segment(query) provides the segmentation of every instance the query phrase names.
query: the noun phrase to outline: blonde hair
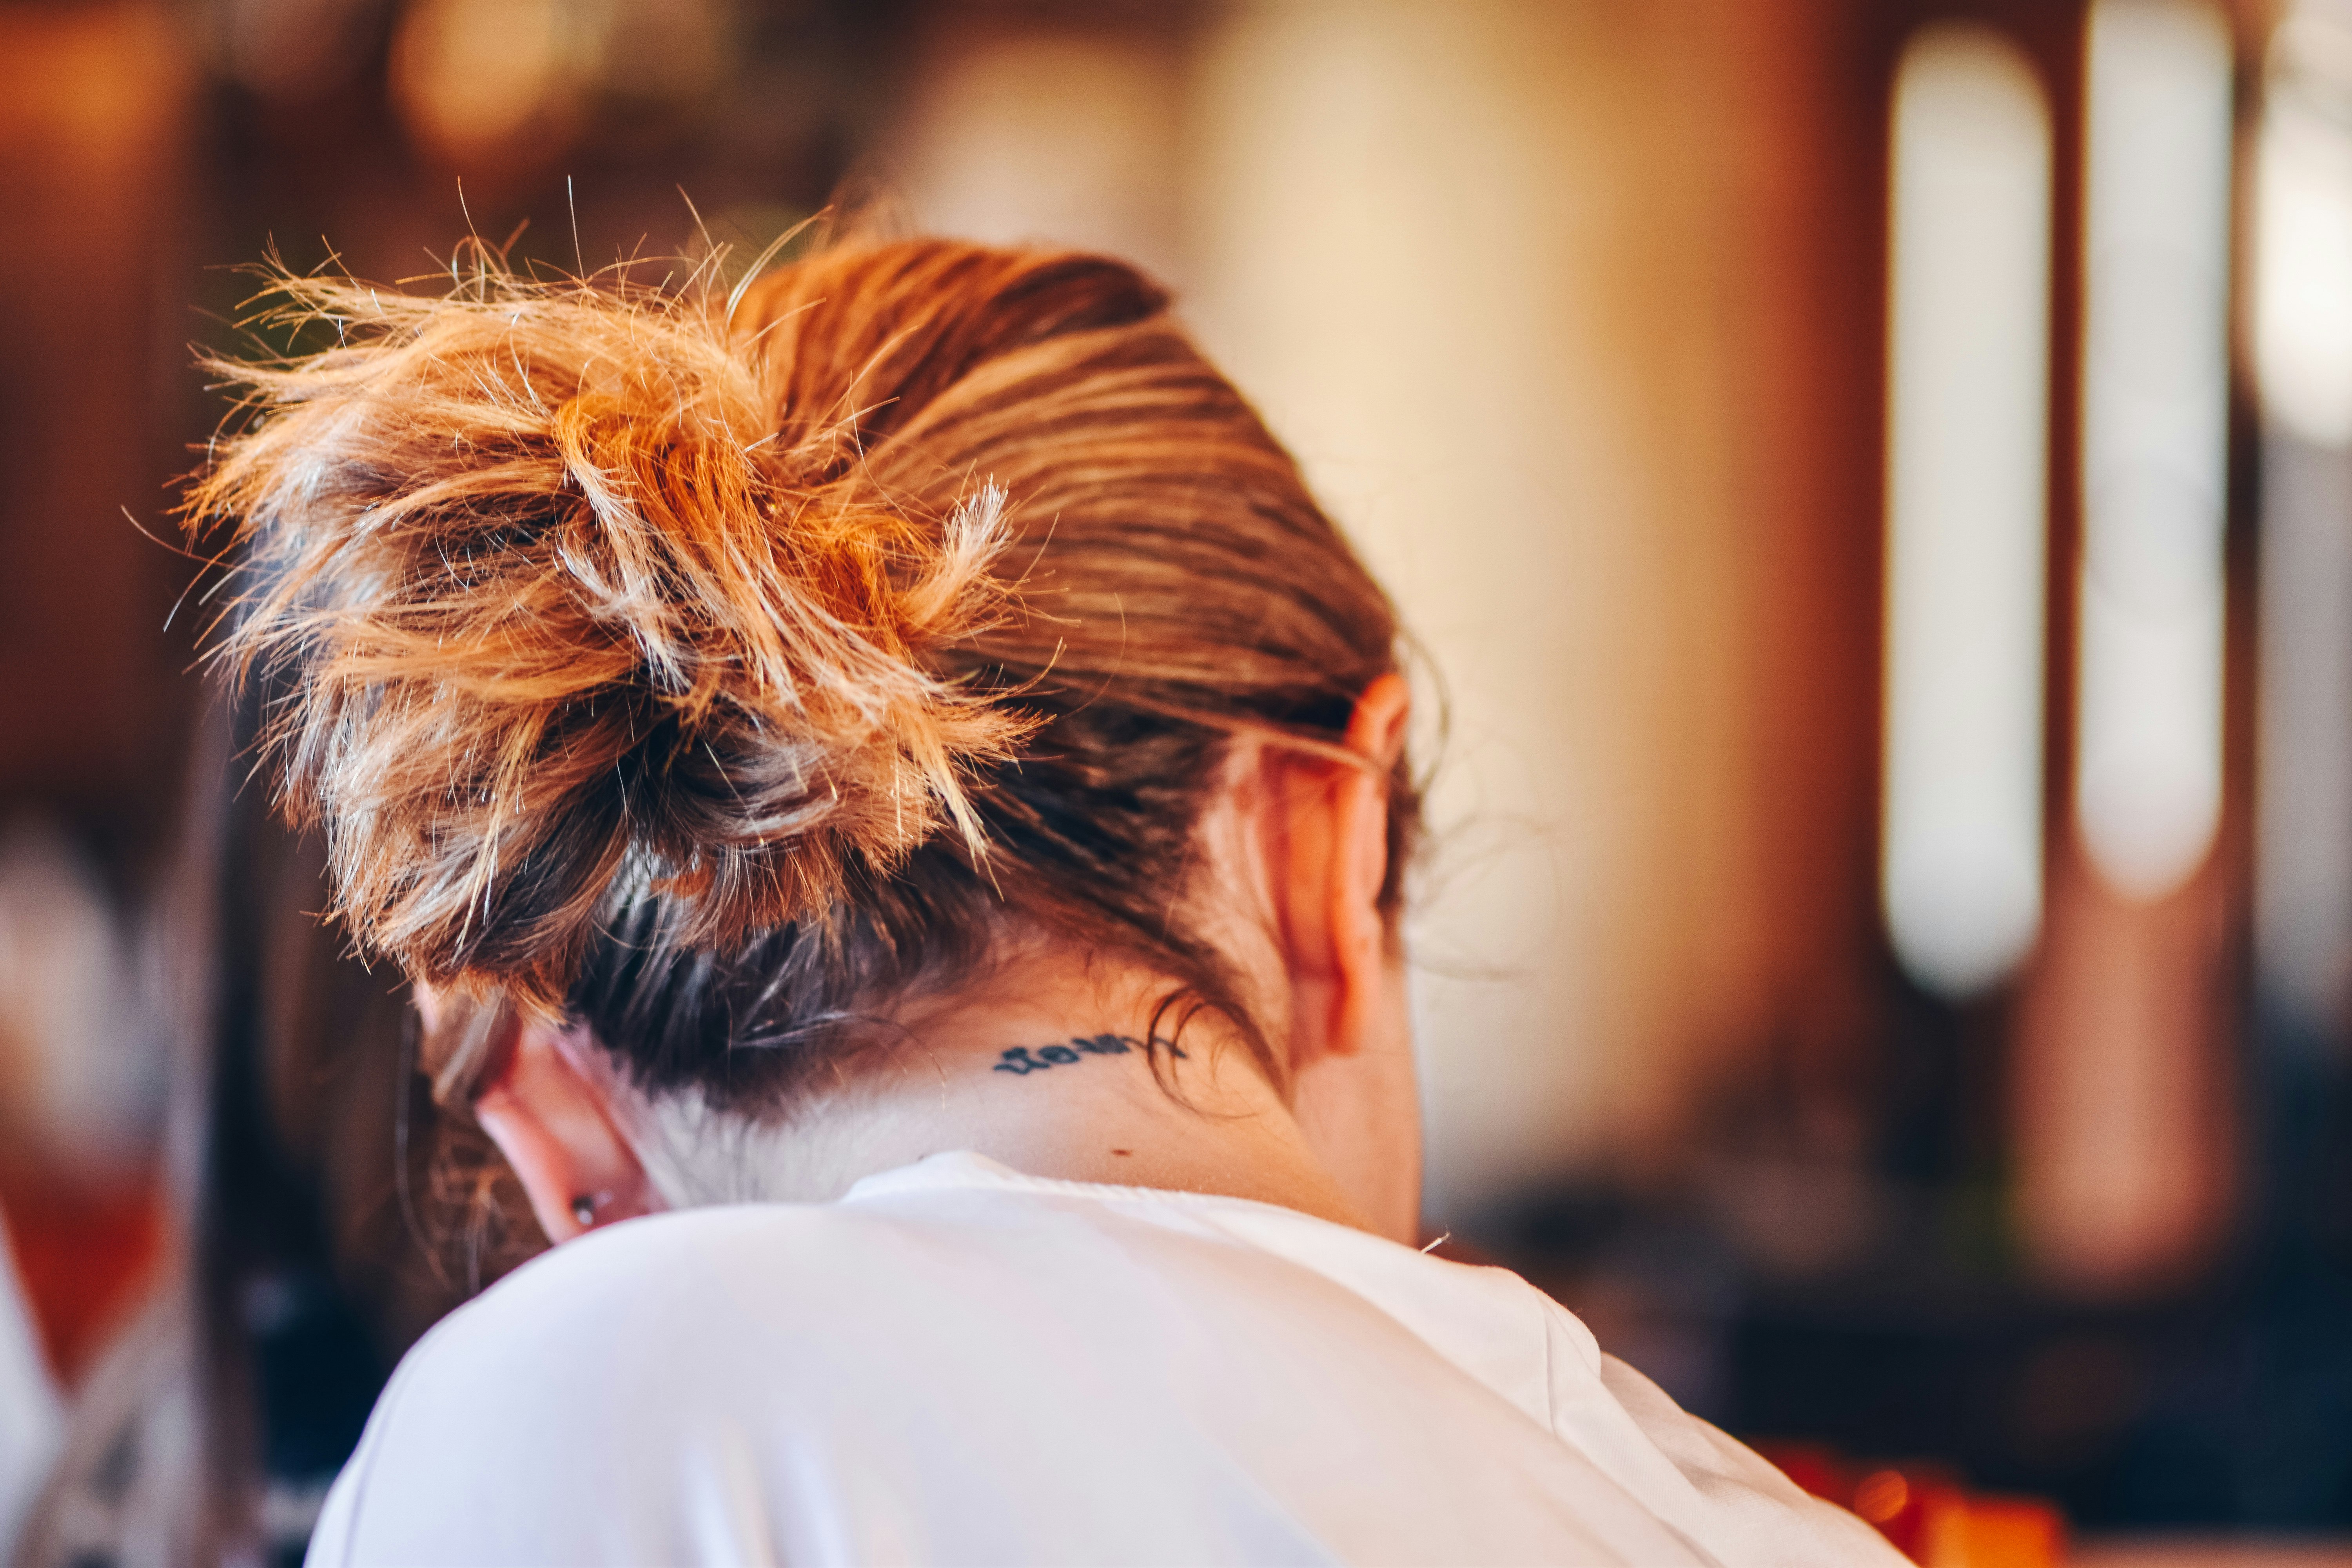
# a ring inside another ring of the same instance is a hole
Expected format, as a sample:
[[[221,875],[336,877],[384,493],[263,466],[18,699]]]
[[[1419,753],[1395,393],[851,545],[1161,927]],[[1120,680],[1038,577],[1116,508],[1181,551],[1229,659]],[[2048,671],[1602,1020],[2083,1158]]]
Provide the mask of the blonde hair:
[[[614,281],[527,282],[481,259],[445,298],[415,298],[339,279],[281,278],[281,319],[332,326],[335,346],[287,359],[214,367],[247,389],[253,416],[223,440],[186,500],[196,523],[228,521],[249,577],[223,647],[274,694],[270,750],[289,813],[324,825],[338,910],[362,942],[425,981],[586,1020],[649,1089],[693,1086],[728,1100],[773,1096],[893,997],[984,963],[1008,921],[1137,957],[1171,979],[1171,997],[1224,1012],[1265,1049],[1223,958],[1171,913],[1223,738],[1249,728],[1332,755],[1358,694],[1396,662],[1392,611],[1258,418],[1169,316],[1165,294],[1127,266],[1097,257],[919,240],[836,247],[762,276],[727,299]],[[1391,907],[1418,814],[1402,766],[1392,795]]]

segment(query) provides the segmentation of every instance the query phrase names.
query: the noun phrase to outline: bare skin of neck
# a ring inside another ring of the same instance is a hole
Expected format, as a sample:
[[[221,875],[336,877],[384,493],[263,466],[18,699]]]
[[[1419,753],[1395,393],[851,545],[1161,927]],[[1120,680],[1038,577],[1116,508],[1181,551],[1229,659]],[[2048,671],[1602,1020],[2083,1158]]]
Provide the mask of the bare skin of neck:
[[[838,1092],[818,1095],[784,1121],[713,1141],[707,1120],[684,1107],[622,1101],[626,1133],[663,1207],[733,1199],[824,1201],[839,1196],[861,1178],[948,1151],[971,1151],[1036,1177],[1222,1194],[1271,1203],[1360,1228],[1376,1228],[1344,1194],[1303,1133],[1299,1121],[1233,1029],[1215,1015],[1198,1015],[1170,1041],[1172,1020],[1162,1020],[1160,1042],[1150,1045],[1151,1016],[1165,987],[1139,973],[1044,952],[1006,966],[992,985],[903,1016],[904,1036],[867,1054]],[[602,1053],[568,1051],[592,1070]]]

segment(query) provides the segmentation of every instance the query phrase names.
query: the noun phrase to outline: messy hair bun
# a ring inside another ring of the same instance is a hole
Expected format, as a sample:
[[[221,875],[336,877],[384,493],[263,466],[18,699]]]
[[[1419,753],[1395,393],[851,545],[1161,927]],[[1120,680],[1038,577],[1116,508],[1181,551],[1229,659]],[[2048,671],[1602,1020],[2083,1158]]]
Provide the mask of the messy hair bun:
[[[225,647],[287,676],[273,736],[291,805],[327,826],[340,908],[375,947],[436,983],[488,972],[533,1002],[560,1005],[608,885],[623,875],[651,881],[681,910],[684,940],[709,945],[827,908],[853,862],[887,872],[947,817],[981,847],[962,782],[975,765],[1006,757],[1029,721],[998,700],[931,674],[930,657],[1004,613],[1003,493],[983,481],[945,516],[920,526],[859,472],[853,405],[774,410],[764,400],[758,356],[703,300],[639,289],[534,285],[485,268],[456,296],[426,300],[320,278],[278,280],[290,308],[338,328],[338,347],[293,363],[233,368],[267,416],[221,447],[191,507],[240,519],[257,583]]]
[[[333,332],[331,348],[215,371],[246,390],[249,418],[222,440],[186,501],[193,521],[231,528],[244,584],[220,647],[270,695],[269,750],[289,810],[324,826],[338,908],[362,943],[422,977],[582,1017],[649,1083],[740,1092],[805,1067],[828,1029],[924,975],[982,953],[1005,914],[1145,958],[1205,1005],[1246,1011],[1214,949],[1173,924],[1192,832],[1223,736],[1247,727],[1330,749],[1358,693],[1394,663],[1391,610],[1255,415],[1168,317],[1164,294],[1128,267],[1098,258],[920,240],[826,248],[720,298],[611,281],[524,281],[478,255],[440,299],[310,277],[274,279],[279,324]],[[1415,809],[1401,773],[1391,815],[1392,867],[1401,867]]]

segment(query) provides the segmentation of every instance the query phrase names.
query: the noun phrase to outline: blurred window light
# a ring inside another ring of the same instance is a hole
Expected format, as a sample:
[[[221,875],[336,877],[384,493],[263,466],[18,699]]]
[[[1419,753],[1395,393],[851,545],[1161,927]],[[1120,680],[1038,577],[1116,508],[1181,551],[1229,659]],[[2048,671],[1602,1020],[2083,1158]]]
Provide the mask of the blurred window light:
[[[2221,795],[2223,597],[2232,67],[2231,36],[2223,16],[2205,0],[2096,0],[2089,24],[2082,465],[2084,554],[2080,586],[2074,811],[2092,863],[2116,891],[2139,900],[2159,897],[2179,886],[2204,861],[2218,826]]]
[[[2021,52],[1982,26],[1937,24],[1916,34],[1898,68],[1894,112],[1883,900],[1895,951],[1908,970],[1930,988],[1958,996],[2000,981],[2033,942],[2042,906],[2047,413],[2052,132],[2046,96]]]
[[[2352,21],[2336,20],[2305,5],[2279,26],[2271,44],[2255,172],[2252,332],[2255,364],[2264,410],[2274,425],[2309,444],[2333,448],[2352,447]]]
[[[2253,239],[2249,334],[2263,410],[2255,880],[2256,961],[2268,998],[2323,1038],[2336,1031],[2352,974],[2352,17],[2307,2],[2293,8],[2273,34],[2264,72],[2263,117],[2252,165]]]
[[[2269,1002],[2285,1005],[2298,1022],[2330,1031],[2342,1012],[2352,968],[2352,454],[2318,447],[2274,426],[2264,433],[2259,603],[2259,677],[2254,864],[2255,954]]]

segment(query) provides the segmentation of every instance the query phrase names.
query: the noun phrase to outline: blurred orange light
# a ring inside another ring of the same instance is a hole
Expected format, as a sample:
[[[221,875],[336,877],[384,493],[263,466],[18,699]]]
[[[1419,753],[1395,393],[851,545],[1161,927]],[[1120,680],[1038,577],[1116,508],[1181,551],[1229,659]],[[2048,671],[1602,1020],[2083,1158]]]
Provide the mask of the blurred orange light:
[[[1900,1471],[1883,1469],[1868,1475],[1857,1484],[1853,1497],[1853,1512],[1874,1525],[1884,1525],[1901,1512],[1910,1500],[1911,1489]]]
[[[422,0],[405,12],[394,45],[391,93],[412,135],[423,147],[451,163],[465,163],[509,153],[558,107],[565,90],[563,16],[558,0]]]

